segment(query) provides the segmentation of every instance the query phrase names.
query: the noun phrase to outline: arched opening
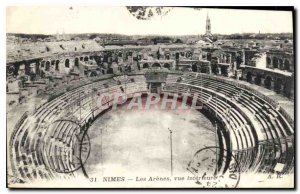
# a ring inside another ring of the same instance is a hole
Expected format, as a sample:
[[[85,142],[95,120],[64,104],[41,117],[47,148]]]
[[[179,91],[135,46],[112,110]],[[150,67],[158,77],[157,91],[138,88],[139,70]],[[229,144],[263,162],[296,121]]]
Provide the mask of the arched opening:
[[[164,66],[164,68],[170,69],[170,64],[169,63],[165,63]]]
[[[25,74],[28,75],[29,75],[30,71],[30,65],[29,64],[25,64]],[[50,64],[49,67],[50,69]]]
[[[201,66],[200,71],[200,73],[208,73],[209,75],[210,72],[209,67],[205,66]]]
[[[126,66],[125,69],[125,71],[130,72],[131,72],[132,68],[131,70],[131,66]]]
[[[247,82],[251,83],[252,81],[252,73],[251,72],[247,72],[246,78]]]
[[[45,78],[45,73],[42,69],[40,73],[41,78]]]
[[[194,72],[198,72],[197,64],[193,64],[192,67],[192,71]]]
[[[97,72],[96,71],[92,71],[90,75],[90,77],[96,77],[97,76]]]
[[[35,68],[35,70],[36,74],[40,74],[40,62],[37,62]],[[14,67],[12,65],[13,69],[10,71],[13,72],[14,71]]]
[[[70,63],[69,59],[66,59],[65,62],[65,67],[68,68],[70,67]]]
[[[107,70],[107,74],[113,74],[113,70],[114,69],[110,68]]]
[[[289,71],[290,69],[290,62],[287,60],[285,60],[284,63],[284,69]]]
[[[271,66],[271,58],[269,57],[267,57],[266,62],[267,62],[267,66]]]
[[[148,63],[144,63],[143,66],[143,68],[149,68],[149,64]]]
[[[103,62],[108,62],[108,56],[106,52],[103,56]]]
[[[219,70],[217,64],[213,63],[212,63],[211,68],[213,74],[218,75],[219,74]]]
[[[56,60],[55,69],[57,71],[59,71],[59,60]]]
[[[274,86],[275,92],[280,93],[281,93],[282,87],[283,82],[281,78],[277,78]]]
[[[271,87],[272,78],[269,76],[267,76],[264,82],[266,88],[270,89]]]
[[[188,58],[192,56],[192,54],[189,50],[187,53],[186,51],[186,58]]]
[[[75,58],[75,66],[78,67],[79,65],[79,59],[77,58]]]
[[[158,63],[154,63],[152,66],[152,68],[161,68],[161,65]]]
[[[50,62],[48,61],[47,60],[46,65],[45,71],[49,71],[50,69]]]
[[[273,68],[278,68],[278,61],[277,57],[273,57]]]
[[[85,58],[84,56],[84,60],[85,62],[89,60],[90,59],[86,56]]]
[[[279,69],[283,69],[284,68],[283,64],[283,60],[282,59],[278,59],[278,67]]]
[[[108,58],[108,63],[111,64],[112,62],[112,57],[110,55]]]
[[[35,69],[34,69],[29,66],[30,67],[29,71],[31,71],[29,73],[30,81],[35,81],[36,79],[36,74]]]
[[[170,55],[168,54],[166,54],[165,57],[166,60],[169,60],[170,59]]]
[[[41,68],[44,68],[45,62],[46,61],[42,61],[41,64]]]
[[[207,53],[207,60],[210,61],[212,60],[212,54],[211,53]]]
[[[80,57],[80,61],[83,61],[83,57]]]
[[[285,91],[283,91],[285,96],[290,97],[291,95],[291,84],[290,83],[286,81],[284,85],[284,86],[283,90]]]
[[[129,55],[128,51],[126,54],[125,52],[125,60],[128,60]]]
[[[261,75],[259,74],[258,73],[255,79],[255,84],[257,85],[261,85]]]

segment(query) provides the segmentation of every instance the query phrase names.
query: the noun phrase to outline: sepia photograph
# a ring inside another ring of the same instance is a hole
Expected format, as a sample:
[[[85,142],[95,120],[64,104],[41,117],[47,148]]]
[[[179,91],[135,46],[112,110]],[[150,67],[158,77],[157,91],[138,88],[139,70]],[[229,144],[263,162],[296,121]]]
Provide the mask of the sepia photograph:
[[[295,152],[296,146],[294,134],[295,124],[295,51],[294,7],[182,7],[160,6],[6,6],[6,160],[7,164],[6,179],[8,188],[135,188],[239,189],[243,188],[254,189],[295,188]]]

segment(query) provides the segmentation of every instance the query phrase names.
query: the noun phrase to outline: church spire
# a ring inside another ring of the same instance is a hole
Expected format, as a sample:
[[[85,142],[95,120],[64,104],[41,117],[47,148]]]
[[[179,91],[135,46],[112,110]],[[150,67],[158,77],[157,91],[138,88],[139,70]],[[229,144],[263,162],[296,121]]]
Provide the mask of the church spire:
[[[207,11],[206,27],[206,33],[204,34],[209,35],[211,35],[211,24],[210,19]]]

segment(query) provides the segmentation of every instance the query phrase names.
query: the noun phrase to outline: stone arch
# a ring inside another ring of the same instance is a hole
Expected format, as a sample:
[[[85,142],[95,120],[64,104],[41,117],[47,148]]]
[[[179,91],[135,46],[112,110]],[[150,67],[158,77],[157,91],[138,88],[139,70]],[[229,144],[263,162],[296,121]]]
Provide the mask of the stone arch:
[[[60,64],[59,60],[56,60],[55,69],[57,71],[59,71],[59,62]]]
[[[283,88],[284,95],[288,97],[291,97],[291,89],[292,87],[290,82],[286,81]]]
[[[104,53],[102,61],[104,62],[108,62],[108,57],[107,53]]]
[[[45,74],[44,70],[41,70],[40,73],[41,78],[45,78]]]
[[[246,77],[247,82],[253,83],[252,82],[252,72],[248,71],[250,72],[247,72]]]
[[[143,66],[143,68],[149,68],[149,64],[148,63],[144,63]]]
[[[30,65],[27,63],[24,64],[25,70],[25,74],[28,75],[29,75],[30,71]],[[49,68],[50,70],[50,66],[49,64]]]
[[[266,58],[267,66],[271,66],[271,63],[272,61],[270,57],[268,57]]]
[[[289,60],[286,59],[284,62],[284,69],[289,71],[290,69],[290,64]]]
[[[185,54],[185,57],[188,58],[192,56],[192,52],[191,51],[187,51]]]
[[[40,72],[40,62],[36,62],[35,69],[36,74],[39,74]]]
[[[46,62],[45,66],[46,64],[45,71],[49,71],[50,69],[50,61],[46,61]]]
[[[168,53],[166,54],[165,55],[165,59],[168,60],[170,59],[170,54]]]
[[[259,74],[257,74],[255,78],[255,84],[257,85],[261,85],[261,75]]]
[[[85,56],[84,59],[85,62],[89,60],[89,57],[87,56]]]
[[[192,64],[192,71],[194,72],[198,72],[198,69],[197,64]]]
[[[209,67],[205,66],[201,66],[200,71],[200,73],[205,73],[209,74],[210,72]]]
[[[278,58],[277,57],[273,57],[273,68],[278,68]]]
[[[271,89],[272,78],[269,76],[268,75],[265,79],[264,84],[266,88]]]
[[[211,61],[212,59],[212,54],[211,53],[207,53],[207,60]]]
[[[65,61],[65,67],[68,68],[70,67],[70,61],[71,60],[67,59]]]
[[[283,69],[284,68],[283,63],[283,61],[280,57],[278,60],[278,67],[279,69]]]
[[[107,62],[111,64],[112,62],[113,61],[111,56],[110,55],[107,59]]]
[[[109,68],[107,71],[107,74],[113,74],[114,72],[113,73],[113,68]]]
[[[79,65],[79,60],[76,56],[74,64],[77,68]]]
[[[96,77],[98,75],[96,71],[92,71],[90,75],[90,77]]]
[[[83,61],[83,57],[80,57],[80,61]]]
[[[152,64],[152,67],[157,68],[155,67],[161,68],[161,65],[159,63],[156,63]]]
[[[170,69],[171,67],[172,66],[168,63],[166,63],[162,66],[165,68]]]
[[[180,56],[180,53],[176,52],[175,55],[175,59],[178,60],[179,60]]]
[[[282,89],[283,81],[281,78],[277,78],[275,83],[274,86],[275,92],[280,93],[281,93]]]
[[[123,71],[123,67],[121,66],[119,66],[118,69],[122,74]]]

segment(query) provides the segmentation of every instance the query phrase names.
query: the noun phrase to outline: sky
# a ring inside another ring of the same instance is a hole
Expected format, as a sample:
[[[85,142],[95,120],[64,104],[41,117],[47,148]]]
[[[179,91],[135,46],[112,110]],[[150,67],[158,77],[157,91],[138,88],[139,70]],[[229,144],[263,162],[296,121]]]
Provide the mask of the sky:
[[[60,7],[48,6],[37,7],[29,6],[21,7],[8,7],[6,11],[6,33],[13,33],[39,34],[76,33],[112,33],[130,35],[145,35],[149,34],[164,35],[191,35],[204,34],[206,18],[208,13],[211,20],[211,30],[213,34],[254,33],[272,33],[293,32],[292,11],[271,11],[251,10],[217,9],[202,9],[198,10],[189,8],[183,8],[174,7],[165,17],[157,16],[150,20],[139,20],[132,16],[125,7],[104,7],[96,6],[74,7],[58,6]]]

